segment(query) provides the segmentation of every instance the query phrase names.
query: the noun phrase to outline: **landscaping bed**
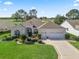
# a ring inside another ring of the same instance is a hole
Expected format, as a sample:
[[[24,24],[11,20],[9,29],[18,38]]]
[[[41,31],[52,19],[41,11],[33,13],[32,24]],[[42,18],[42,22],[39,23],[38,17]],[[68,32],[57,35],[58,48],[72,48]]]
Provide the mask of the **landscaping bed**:
[[[30,45],[23,44],[19,45],[15,43],[17,42],[12,41],[10,42],[1,42],[0,45],[0,59],[57,59],[57,57],[58,57],[56,52],[54,48],[52,46],[41,44],[36,44],[32,45],[34,44]]]

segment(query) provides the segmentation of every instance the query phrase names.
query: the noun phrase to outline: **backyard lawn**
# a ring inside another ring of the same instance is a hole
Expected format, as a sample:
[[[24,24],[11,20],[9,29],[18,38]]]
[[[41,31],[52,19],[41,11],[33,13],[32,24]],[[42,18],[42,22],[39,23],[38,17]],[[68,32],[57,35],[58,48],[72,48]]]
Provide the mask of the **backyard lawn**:
[[[13,42],[0,42],[0,59],[57,59],[57,54],[55,50],[52,46],[46,45],[37,44],[31,45],[27,45],[23,44],[21,45],[17,45],[16,42],[12,41]]]
[[[79,41],[75,41],[77,42],[70,42],[72,45],[79,49]]]

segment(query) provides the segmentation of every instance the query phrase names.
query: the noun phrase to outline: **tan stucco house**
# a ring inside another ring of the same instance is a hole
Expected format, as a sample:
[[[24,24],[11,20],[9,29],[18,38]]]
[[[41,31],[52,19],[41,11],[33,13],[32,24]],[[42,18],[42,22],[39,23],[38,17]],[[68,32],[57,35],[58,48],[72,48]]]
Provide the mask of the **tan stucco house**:
[[[19,31],[19,34],[22,35],[22,34],[27,35],[27,28],[31,28],[33,32],[33,26],[36,26],[38,30],[42,37],[42,39],[48,39],[46,38],[51,39],[64,39],[65,37],[65,32],[66,34],[65,28],[62,27],[58,25],[53,22],[49,21],[47,22],[43,22],[39,19],[34,19],[30,20],[20,25],[18,25],[14,26],[11,30],[11,35],[14,36],[15,36],[16,32]]]

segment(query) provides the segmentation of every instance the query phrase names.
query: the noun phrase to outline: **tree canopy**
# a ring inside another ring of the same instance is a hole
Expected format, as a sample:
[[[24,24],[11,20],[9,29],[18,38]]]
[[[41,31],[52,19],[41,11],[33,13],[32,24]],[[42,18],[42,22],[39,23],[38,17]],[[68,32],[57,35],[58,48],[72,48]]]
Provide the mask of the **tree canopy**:
[[[15,18],[17,22],[18,20],[19,22],[19,19],[22,21],[28,20],[32,18],[37,18],[37,10],[35,9],[30,10],[28,14],[25,10],[21,9],[20,9],[18,10],[13,14],[12,13],[12,18]]]
[[[60,25],[66,18],[64,16],[58,15],[57,15],[54,20],[55,23]]]
[[[35,9],[33,9],[29,11],[29,14],[31,18],[37,18],[37,10]]]
[[[68,19],[75,19],[79,18],[79,10],[75,9],[73,9],[69,11],[66,15]]]

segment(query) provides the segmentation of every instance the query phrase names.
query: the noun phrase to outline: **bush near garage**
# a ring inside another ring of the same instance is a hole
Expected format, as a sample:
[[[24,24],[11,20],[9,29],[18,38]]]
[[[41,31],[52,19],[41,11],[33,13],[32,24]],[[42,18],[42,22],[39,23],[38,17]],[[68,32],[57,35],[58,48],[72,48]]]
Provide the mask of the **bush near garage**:
[[[66,35],[65,33],[65,38],[69,40],[74,40],[79,41],[79,37],[69,33],[67,33]]]

